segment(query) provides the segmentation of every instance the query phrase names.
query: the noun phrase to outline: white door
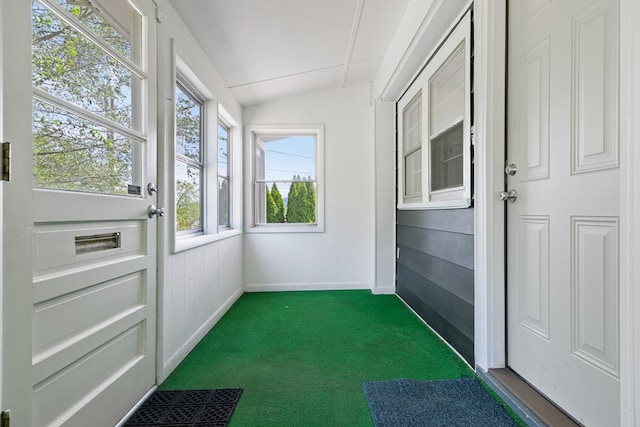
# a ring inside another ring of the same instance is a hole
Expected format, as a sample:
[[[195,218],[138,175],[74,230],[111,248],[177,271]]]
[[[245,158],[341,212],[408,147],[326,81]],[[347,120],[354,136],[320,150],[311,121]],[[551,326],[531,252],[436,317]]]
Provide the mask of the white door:
[[[616,0],[519,0],[509,2],[508,117],[507,162],[517,165],[517,173],[507,178],[508,188],[517,191],[515,203],[507,202],[508,364],[512,369],[580,422],[590,426],[619,426],[619,255],[618,32],[618,4]]]
[[[13,163],[16,174],[6,188],[4,200],[4,228],[13,230],[3,242],[5,257],[4,273],[13,284],[4,287],[4,372],[10,371],[4,382],[5,407],[11,409],[12,425],[113,426],[155,384],[156,234],[157,217],[149,218],[149,206],[155,204],[156,196],[148,193],[146,184],[155,180],[156,152],[155,11],[151,0],[118,0],[82,2],[67,0],[35,0],[11,5],[11,24],[2,30],[14,40],[9,49],[20,69],[11,71],[13,90],[5,79],[4,85],[16,101],[15,111],[3,111],[14,141]]]

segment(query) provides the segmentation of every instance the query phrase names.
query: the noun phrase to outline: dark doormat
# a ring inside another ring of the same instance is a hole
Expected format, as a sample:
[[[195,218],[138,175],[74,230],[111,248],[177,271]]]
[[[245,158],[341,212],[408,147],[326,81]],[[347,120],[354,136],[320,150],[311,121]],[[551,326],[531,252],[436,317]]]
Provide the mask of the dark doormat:
[[[512,427],[518,425],[496,400],[474,379],[421,381],[409,380],[399,380],[372,382],[364,382],[363,387],[375,427],[441,427],[469,427]]]
[[[211,389],[207,390],[186,390],[174,391],[156,390],[123,425],[132,427],[169,426],[179,427],[184,426],[198,426],[221,427],[227,426],[244,389]]]

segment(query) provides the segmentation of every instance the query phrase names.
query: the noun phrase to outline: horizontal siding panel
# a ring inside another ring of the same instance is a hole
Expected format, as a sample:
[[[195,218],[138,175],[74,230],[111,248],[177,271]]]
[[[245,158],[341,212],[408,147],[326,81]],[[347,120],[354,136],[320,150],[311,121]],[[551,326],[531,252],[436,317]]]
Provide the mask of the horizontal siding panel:
[[[397,225],[425,229],[437,230],[455,233],[467,234],[474,235],[474,208],[468,209],[432,210],[397,210]]]
[[[470,339],[473,339],[474,333],[474,305],[464,301],[437,285],[425,279],[416,273],[400,265],[399,264],[397,275],[398,284],[409,290],[440,315],[445,318],[453,326]]]
[[[400,251],[399,253],[398,264],[403,266],[415,272],[424,278],[432,282],[470,304],[474,305],[474,271],[472,270],[432,256],[399,244]]]
[[[397,243],[438,258],[442,259],[469,269],[474,269],[474,236],[472,235],[417,228],[404,226],[397,226]]]
[[[474,357],[474,345],[473,340],[469,338],[462,333],[431,307],[402,284],[398,281],[397,288],[397,293],[419,316],[457,351],[471,366],[475,366]]]

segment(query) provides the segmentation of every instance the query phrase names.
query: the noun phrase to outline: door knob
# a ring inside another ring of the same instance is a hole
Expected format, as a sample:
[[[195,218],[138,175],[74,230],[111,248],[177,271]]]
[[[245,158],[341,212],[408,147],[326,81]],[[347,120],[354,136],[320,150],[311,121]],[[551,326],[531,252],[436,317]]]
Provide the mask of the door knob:
[[[512,164],[507,165],[505,168],[505,174],[509,175],[510,176],[514,176],[517,172],[517,165],[512,163]]]
[[[502,191],[504,192],[499,193],[499,197],[501,201],[508,201],[512,203],[516,202],[517,197],[517,193],[515,189],[512,189],[507,192]]]
[[[153,205],[152,204],[149,208],[148,214],[149,218],[154,218],[152,217],[156,215],[159,217],[163,217],[165,214],[165,209],[161,207],[157,208]]]

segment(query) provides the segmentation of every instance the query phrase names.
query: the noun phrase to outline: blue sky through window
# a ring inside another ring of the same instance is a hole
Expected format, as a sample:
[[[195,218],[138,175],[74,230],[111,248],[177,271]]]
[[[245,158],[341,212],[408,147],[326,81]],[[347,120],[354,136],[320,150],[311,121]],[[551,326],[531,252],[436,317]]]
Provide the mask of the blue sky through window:
[[[293,136],[288,136],[265,143],[265,180],[271,181],[288,180],[292,180],[294,175],[298,175],[303,179],[316,179],[315,146],[315,136],[311,135],[297,135]],[[290,185],[287,183],[282,183],[278,182],[278,188],[283,197],[287,197]],[[271,188],[271,182],[268,187]]]

